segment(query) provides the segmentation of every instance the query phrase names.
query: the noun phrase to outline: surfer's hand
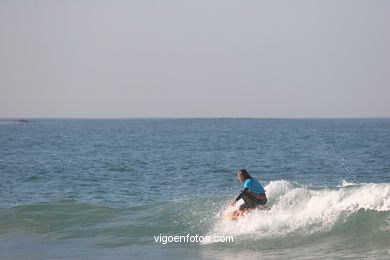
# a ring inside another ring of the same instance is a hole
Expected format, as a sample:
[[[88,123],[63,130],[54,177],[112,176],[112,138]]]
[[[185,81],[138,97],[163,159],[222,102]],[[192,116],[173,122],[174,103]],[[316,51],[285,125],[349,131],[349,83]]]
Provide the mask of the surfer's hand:
[[[231,206],[235,206],[236,202],[237,201],[234,201],[230,203]]]

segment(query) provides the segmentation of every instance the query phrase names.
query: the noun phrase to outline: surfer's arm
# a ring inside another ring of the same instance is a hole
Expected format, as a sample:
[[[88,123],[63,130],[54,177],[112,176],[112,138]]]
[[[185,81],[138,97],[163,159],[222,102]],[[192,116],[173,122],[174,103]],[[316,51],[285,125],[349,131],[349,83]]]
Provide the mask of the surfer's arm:
[[[237,197],[235,200],[236,201],[240,200],[242,198],[243,194],[245,194],[248,190],[248,188],[246,188],[242,191],[241,192]]]

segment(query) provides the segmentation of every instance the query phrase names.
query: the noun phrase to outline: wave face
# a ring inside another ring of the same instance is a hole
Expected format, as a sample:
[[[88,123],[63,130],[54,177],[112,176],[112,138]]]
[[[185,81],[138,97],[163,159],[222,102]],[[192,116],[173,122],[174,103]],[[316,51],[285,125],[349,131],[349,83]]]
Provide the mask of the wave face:
[[[211,255],[218,258],[233,258],[248,254],[253,257],[294,256],[302,256],[302,252],[308,256],[324,256],[331,257],[364,255],[368,257],[380,257],[388,254],[390,235],[390,183],[382,183],[354,184],[345,182],[341,185],[330,187],[312,187],[282,180],[270,182],[266,187],[271,211],[256,211],[236,221],[222,219],[223,212],[234,209],[226,206],[230,198],[218,197],[203,199],[189,199],[154,203],[143,206],[120,208],[87,204],[74,201],[62,201],[18,206],[1,210],[0,235],[3,242],[7,238],[16,239],[21,233],[24,239],[33,239],[40,242],[43,237],[68,241],[68,245],[75,243],[84,244],[83,248],[100,248],[102,256],[113,254],[109,251],[119,248],[123,250],[123,257],[146,253],[153,248],[162,246],[154,242],[153,236],[164,235],[229,235],[234,237],[234,244],[206,243],[182,245],[174,244],[163,247],[189,250],[188,256],[206,258]],[[163,251],[159,253],[169,258],[170,251]]]

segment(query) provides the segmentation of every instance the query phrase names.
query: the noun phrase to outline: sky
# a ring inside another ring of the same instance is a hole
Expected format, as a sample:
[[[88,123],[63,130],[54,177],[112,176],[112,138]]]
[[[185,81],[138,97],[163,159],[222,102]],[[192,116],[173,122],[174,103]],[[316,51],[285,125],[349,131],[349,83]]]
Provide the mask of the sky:
[[[390,1],[369,0],[277,1],[182,0],[178,1],[58,0],[0,0],[0,118],[114,118],[253,117],[257,118],[390,117]]]

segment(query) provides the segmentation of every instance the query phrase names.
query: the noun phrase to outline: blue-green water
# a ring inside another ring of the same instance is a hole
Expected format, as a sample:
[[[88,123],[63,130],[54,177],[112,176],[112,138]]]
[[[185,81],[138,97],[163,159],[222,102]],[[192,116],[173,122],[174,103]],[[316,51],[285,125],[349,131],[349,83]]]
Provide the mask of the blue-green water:
[[[0,127],[0,259],[234,259],[239,258],[252,259],[375,258],[388,259],[390,255],[390,119],[146,119],[102,120],[83,119],[77,120],[33,119],[26,122],[1,119]],[[239,168],[246,168],[252,176],[264,184],[272,209],[267,212],[255,212],[238,221],[223,220],[222,214],[241,189],[241,185],[234,177]],[[230,235],[234,237],[234,243],[156,243],[153,236],[166,235]]]

